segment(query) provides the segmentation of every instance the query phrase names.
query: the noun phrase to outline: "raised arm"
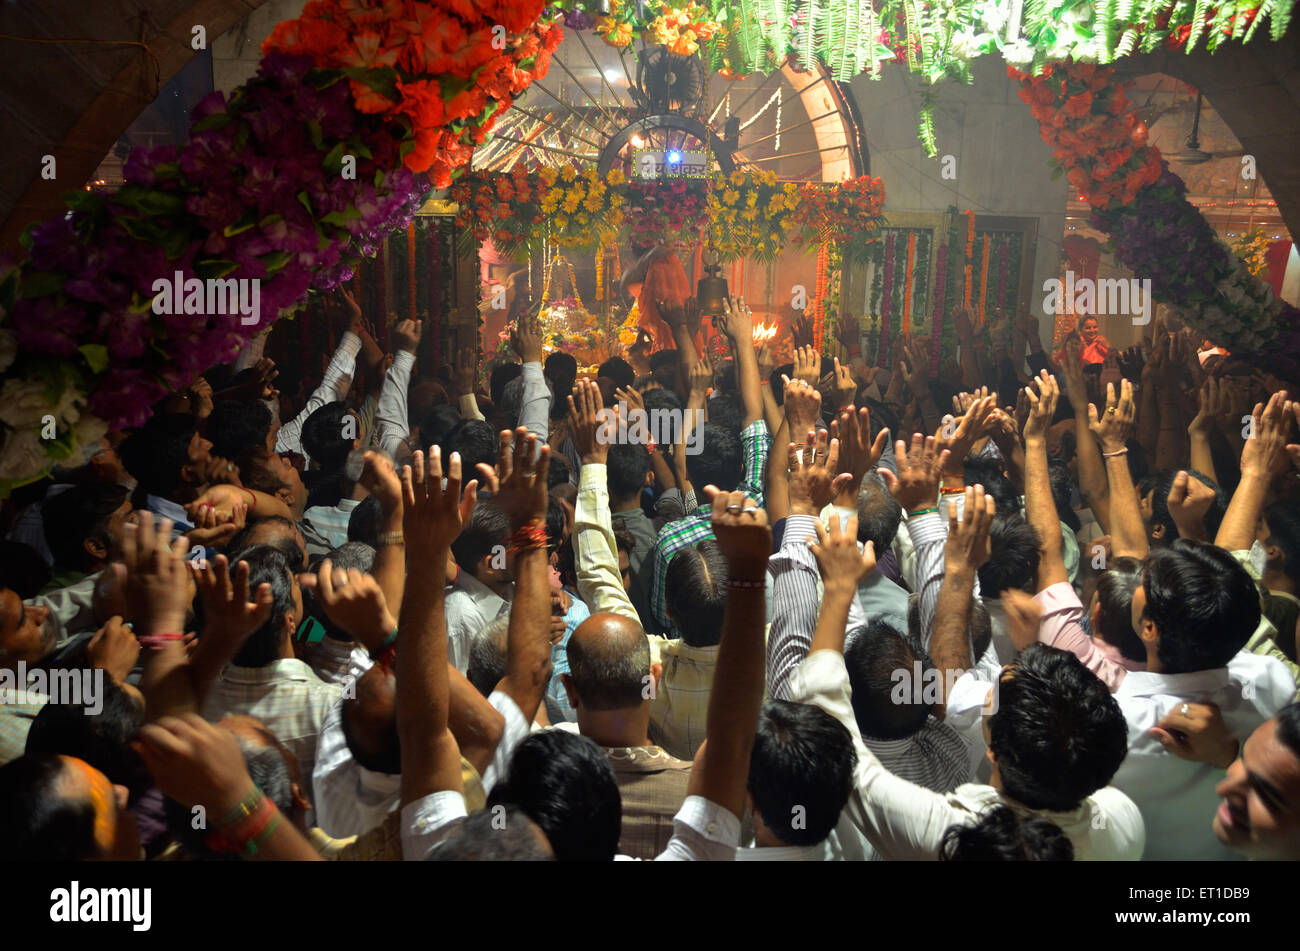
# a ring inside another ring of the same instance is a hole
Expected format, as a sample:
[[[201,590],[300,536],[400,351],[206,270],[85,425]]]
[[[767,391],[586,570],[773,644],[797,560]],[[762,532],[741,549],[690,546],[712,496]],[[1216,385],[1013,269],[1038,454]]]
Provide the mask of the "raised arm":
[[[421,331],[420,322],[412,320],[403,320],[397,324],[394,334],[396,349],[391,367],[387,370],[376,406],[375,427],[372,444],[391,457],[396,456],[399,447],[410,437],[407,394]]]
[[[608,496],[607,456],[615,422],[612,410],[605,410],[599,388],[594,382],[579,380],[569,397],[570,427],[582,464],[575,509],[573,535],[579,596],[597,613],[606,612],[619,614],[640,624],[640,617],[622,585]]]
[[[768,555],[771,550],[771,535],[765,512],[741,492],[726,493],[710,485],[705,491],[712,496],[712,527],[720,549],[728,560],[728,595],[707,712],[706,741],[697,757],[688,785],[688,796],[699,796],[724,808],[738,818],[744,814],[749,763],[764,689],[764,595]]]
[[[1288,400],[1286,390],[1271,395],[1267,404],[1256,404],[1252,414],[1252,421],[1241,457],[1241,479],[1220,525],[1214,544],[1229,551],[1249,549],[1256,537],[1256,529],[1274,472],[1285,466],[1287,433],[1293,413],[1293,404]]]
[[[736,382],[740,393],[744,415],[742,429],[763,418],[763,402],[760,390],[757,357],[754,349],[752,313],[741,297],[733,304],[724,298],[725,318],[725,332],[732,345],[735,356]]]
[[[1076,433],[1076,457],[1078,462],[1079,484],[1082,497],[1092,510],[1103,532],[1108,533],[1110,529],[1110,503],[1105,463],[1095,442],[1088,434],[1089,419],[1087,389],[1078,341],[1071,341],[1066,344],[1062,367],[1065,391],[1074,412]]]
[[[547,505],[547,476],[550,454],[549,446],[537,447],[538,439],[521,427],[514,433],[513,444],[508,431],[502,431],[498,463],[500,490],[494,499],[508,517],[511,525],[511,546],[515,553],[515,590],[510,609],[507,642],[506,674],[496,688],[509,696],[530,722],[536,714],[552,672],[550,656],[550,597],[548,581],[545,520]]]
[[[371,572],[381,589],[390,611],[400,611],[404,591],[405,571],[405,539],[403,531],[403,511],[401,483],[390,459],[380,453],[370,451],[365,454],[364,465],[360,480],[363,487],[378,500],[381,510],[381,520],[375,557]]]
[[[928,643],[943,574],[944,527],[938,513],[938,488],[948,456],[948,450],[938,451],[935,438],[916,433],[913,437],[910,452],[902,439],[895,442],[895,455],[898,468],[898,476],[878,469],[894,498],[908,515],[907,529],[916,551],[916,573],[922,641]]]
[[[1031,409],[1024,430],[1026,473],[1025,502],[1027,519],[1038,535],[1041,544],[1038,568],[1038,590],[1069,580],[1062,553],[1062,536],[1059,518],[1051,492],[1047,456],[1046,434],[1055,412],[1059,391],[1055,378],[1043,370],[1038,380],[1040,393],[1035,394],[1032,387],[1025,388]]]
[[[959,521],[956,500],[947,503],[948,530],[944,556],[944,577],[940,591],[934,631],[930,644],[930,653],[936,668],[944,674],[940,678],[940,698],[935,707],[935,715],[941,719],[945,715],[948,689],[960,675],[973,666],[969,633],[969,626],[973,594],[978,569],[989,557],[989,531],[995,512],[994,498],[985,494],[982,486],[966,487],[962,517]]]
[[[815,523],[817,542],[809,547],[816,558],[823,580],[823,598],[809,653],[826,650],[842,654],[847,630],[849,611],[856,598],[858,584],[876,567],[874,543],[868,541],[861,552],[857,546],[857,515],[849,517],[842,532],[839,518],[830,519],[828,531],[819,521]]]
[[[461,498],[461,466],[459,453],[452,454],[444,489],[440,449],[432,445],[426,474],[424,453],[417,451],[402,472],[407,573],[411,581],[399,614],[395,664],[397,723],[402,758],[401,804],[405,806],[439,791],[463,791],[459,746],[449,727],[449,688],[443,570],[451,544],[472,512],[478,482],[472,479]]]
[[[1113,557],[1130,556],[1144,559],[1149,549],[1137,494],[1127,462],[1127,442],[1133,431],[1136,410],[1131,382],[1123,380],[1117,397],[1113,385],[1107,385],[1107,402],[1104,413],[1099,414],[1094,404],[1088,406],[1089,430],[1098,441],[1106,466],[1109,487],[1112,551]]]

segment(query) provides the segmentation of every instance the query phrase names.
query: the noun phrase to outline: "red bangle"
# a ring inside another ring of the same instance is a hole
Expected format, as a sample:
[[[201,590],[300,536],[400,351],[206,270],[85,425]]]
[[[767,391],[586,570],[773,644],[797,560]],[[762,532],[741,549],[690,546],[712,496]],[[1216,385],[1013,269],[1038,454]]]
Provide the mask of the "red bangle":
[[[156,634],[140,636],[138,640],[142,647],[155,650],[161,649],[165,644],[183,640],[185,634],[174,632]]]
[[[508,540],[508,548],[515,552],[544,548],[548,540],[544,520],[534,518],[512,533]]]

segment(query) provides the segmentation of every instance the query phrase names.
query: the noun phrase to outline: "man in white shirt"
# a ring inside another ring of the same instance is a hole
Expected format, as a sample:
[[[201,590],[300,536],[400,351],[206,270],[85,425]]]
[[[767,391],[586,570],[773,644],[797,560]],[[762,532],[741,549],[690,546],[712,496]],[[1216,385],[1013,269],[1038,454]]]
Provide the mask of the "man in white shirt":
[[[452,552],[459,570],[455,582],[447,588],[445,606],[448,634],[448,661],[463,674],[468,670],[470,648],[473,637],[497,617],[509,611],[514,597],[515,555],[508,548],[510,522],[505,512],[492,501],[480,501],[464,529],[452,544]]]
[[[1214,811],[1219,773],[1211,767],[1170,757],[1151,730],[1166,714],[1191,702],[1218,705],[1229,732],[1240,741],[1295,698],[1295,681],[1277,660],[1240,650],[1260,621],[1259,600],[1253,580],[1228,552],[1207,543],[1178,539],[1171,547],[1155,551],[1148,557],[1141,585],[1135,590],[1132,609],[1135,626],[1147,650],[1147,670],[1128,672],[1114,693],[1128,723],[1129,753],[1113,782],[1141,807],[1149,831],[1145,858],[1171,860],[1224,860],[1236,856],[1212,836],[1202,817]]]

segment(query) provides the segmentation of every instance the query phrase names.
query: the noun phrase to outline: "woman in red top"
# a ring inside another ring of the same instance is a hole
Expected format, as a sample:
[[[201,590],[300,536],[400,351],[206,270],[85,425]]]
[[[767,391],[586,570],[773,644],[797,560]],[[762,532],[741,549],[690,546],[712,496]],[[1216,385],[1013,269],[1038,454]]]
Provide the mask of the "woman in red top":
[[[690,281],[679,258],[670,248],[656,247],[645,253],[623,278],[624,290],[638,299],[638,323],[653,339],[653,350],[675,347],[671,331],[660,315],[656,302],[661,300],[684,304],[691,293]]]

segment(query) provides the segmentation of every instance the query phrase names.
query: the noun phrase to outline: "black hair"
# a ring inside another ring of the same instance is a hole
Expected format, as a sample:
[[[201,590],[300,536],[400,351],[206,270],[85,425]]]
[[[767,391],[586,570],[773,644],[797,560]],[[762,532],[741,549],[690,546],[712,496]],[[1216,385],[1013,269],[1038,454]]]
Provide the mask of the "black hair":
[[[94,832],[95,810],[89,798],[69,799],[61,793],[65,765],[58,755],[46,752],[22,756],[0,767],[0,841],[4,859],[11,862],[72,862],[93,860],[100,855]]]
[[[255,744],[243,735],[235,734],[247,770],[256,787],[272,802],[284,817],[293,816],[297,811],[292,788],[294,781],[281,749],[275,743]],[[239,855],[214,851],[208,843],[208,826],[195,827],[194,811],[191,807],[167,797],[164,801],[164,813],[168,830],[176,840],[187,857],[196,861],[232,862],[241,860]]]
[[[1072,861],[1074,857],[1073,843],[1057,824],[1046,818],[1034,816],[1021,819],[1006,805],[998,805],[984,812],[974,824],[959,823],[949,827],[943,835],[938,856],[941,861]]]
[[[705,539],[694,545],[681,549],[672,557],[665,574],[665,606],[675,626],[686,644],[693,647],[715,646],[719,643],[726,600],[726,582],[729,568],[726,557],[714,539]]]
[[[83,546],[86,540],[97,541],[107,549],[111,544],[109,520],[127,498],[128,490],[118,484],[88,483],[70,487],[57,495],[47,496],[41,507],[44,537],[56,566],[85,572],[91,566],[92,558]]]
[[[883,478],[877,473],[871,472],[864,477],[859,490],[856,502],[858,525],[857,539],[861,542],[873,541],[875,554],[880,558],[889,548],[895,539],[902,515],[902,508],[890,493]]]
[[[444,467],[448,465],[452,454],[457,452],[461,455],[462,477],[465,482],[477,477],[477,464],[482,463],[495,467],[498,455],[499,437],[488,423],[482,420],[471,420],[462,421],[447,434],[442,445],[442,458]]]
[[[310,414],[302,426],[300,437],[302,445],[313,462],[323,470],[342,469],[354,447],[353,442],[361,435],[357,430],[351,439],[344,436],[344,418],[350,414],[347,406],[339,400],[322,406]]]
[[[1300,582],[1300,505],[1290,499],[1281,499],[1269,506],[1263,514],[1269,533],[1264,543],[1280,548],[1283,556],[1281,571],[1294,582]]]
[[[720,390],[708,399],[706,406],[708,422],[712,423],[721,427],[738,439],[743,427],[744,410],[733,391]]]
[[[1015,663],[1003,671],[997,687],[996,709],[989,721],[989,747],[995,758],[1004,794],[1033,810],[1070,811],[1077,808],[1084,799],[1109,783],[1127,754],[1127,725],[1122,711],[1105,684],[1070,652],[1036,643],[1021,653]]]
[[[599,365],[597,372],[597,377],[605,377],[613,381],[617,387],[625,389],[633,385],[636,375],[632,366],[623,358],[615,356],[608,359]]]
[[[368,495],[351,511],[347,528],[347,541],[362,542],[373,548],[378,548],[384,514],[379,499],[373,495]]]
[[[864,631],[850,642],[843,653],[851,687],[851,703],[862,736],[880,740],[894,740],[912,736],[924,726],[933,709],[933,703],[918,702],[912,685],[926,683],[935,669],[930,657],[917,640],[903,635],[881,618],[870,620]]]
[[[1005,589],[1025,589],[1036,577],[1042,545],[1037,530],[1020,514],[997,514],[991,523],[989,535],[990,557],[978,570],[981,594],[985,598],[998,597]]]
[[[493,404],[499,404],[505,387],[509,382],[522,374],[522,365],[515,362],[501,362],[493,366],[489,373],[489,394]]]
[[[839,721],[814,705],[773,699],[764,703],[759,716],[746,787],[765,826],[784,843],[797,846],[814,845],[824,840],[833,830],[853,789],[857,757],[851,734]]]
[[[482,558],[491,555],[496,547],[504,545],[510,534],[510,520],[504,511],[491,500],[482,500],[476,505],[469,521],[451,544],[452,554],[460,568],[472,575]]]
[[[1202,519],[1208,538],[1213,539],[1217,534],[1219,527],[1226,512],[1229,500],[1226,494],[1212,478],[1196,470],[1188,468],[1184,470],[1174,469],[1165,469],[1156,473],[1152,486],[1151,511],[1151,528],[1162,524],[1165,529],[1161,544],[1166,545],[1181,537],[1168,507],[1168,496],[1179,471],[1186,471],[1190,477],[1198,480],[1213,490],[1216,496]]]
[[[241,553],[239,559],[246,562],[249,568],[249,590],[254,591],[263,583],[269,584],[272,592],[272,604],[269,616],[265,623],[249,636],[231,662],[237,666],[251,668],[265,667],[280,658],[285,637],[284,622],[286,615],[294,610],[292,592],[293,576],[289,563],[278,549],[268,545],[256,545]]]
[[[784,376],[794,379],[794,363],[788,363],[774,369],[769,376],[769,384],[774,398],[778,406],[784,406],[784,382],[782,378]]]
[[[358,765],[373,772],[396,776],[401,774],[401,749],[394,704],[390,715],[367,718],[369,722],[361,722],[368,707],[378,702],[382,693],[392,689],[388,682],[389,674],[380,665],[376,665],[355,681],[355,696],[345,698],[342,702],[340,722],[347,748]]]
[[[1277,722],[1276,733],[1278,738],[1289,751],[1296,757],[1300,757],[1300,702],[1291,702],[1276,715]]]
[[[508,805],[478,811],[461,820],[432,848],[426,861],[554,861],[556,857],[536,832],[540,829],[518,806]]]
[[[651,657],[648,639],[642,634],[637,640],[636,646],[628,650],[613,651],[604,639],[588,648],[582,639],[570,637],[566,649],[570,676],[585,709],[597,711],[621,710],[640,707],[644,699],[651,665]]]
[[[557,377],[561,380],[570,379],[576,379],[578,366],[576,358],[569,354],[562,351],[555,351],[547,356],[543,364],[544,373],[554,381]]]
[[[219,400],[214,403],[211,413],[204,422],[204,435],[212,444],[212,454],[232,461],[250,446],[265,446],[272,423],[272,415],[268,406],[260,399]]]
[[[196,419],[189,414],[163,413],[151,417],[146,424],[126,438],[117,449],[125,469],[137,480],[140,491],[160,497],[169,497],[182,482],[182,471],[189,461],[189,447],[196,431]]]
[[[458,409],[449,404],[435,405],[422,417],[419,427],[419,437],[422,450],[434,445],[443,446],[447,437],[462,420]],[[449,458],[449,454],[444,453],[444,458]]]
[[[505,642],[508,635],[508,614],[499,616],[471,636],[466,674],[467,680],[485,697],[490,696],[505,675],[507,664],[507,650]]]
[[[1093,634],[1118,649],[1123,657],[1132,661],[1145,663],[1148,658],[1143,643],[1133,628],[1131,609],[1134,591],[1142,581],[1143,563],[1137,558],[1123,556],[1110,560],[1107,570],[1099,575],[1097,582],[1098,616]]]
[[[1071,494],[1073,480],[1067,464],[1058,457],[1052,456],[1049,460],[1049,486],[1059,520],[1075,533],[1081,529],[1082,524],[1071,503]],[[1072,432],[1065,435],[1073,436]]]
[[[547,549],[548,555],[554,553],[567,536],[567,514],[565,508],[556,496],[548,494],[545,521],[545,526],[547,537]]]
[[[85,704],[47,703],[32,721],[26,740],[25,753],[30,754],[46,753],[73,756],[84,761],[106,775],[113,783],[122,785],[135,792],[141,792],[152,783],[137,754],[129,745],[143,721],[143,713],[123,688],[106,676],[100,698],[102,706],[98,714],[88,715]]]
[[[687,455],[687,469],[691,481],[701,493],[704,486],[712,484],[724,491],[734,491],[743,477],[743,451],[738,432],[711,420],[703,424],[702,452]]]
[[[259,518],[250,522],[228,541],[224,549],[233,567],[244,551],[257,546],[268,546],[278,551],[292,570],[299,570],[303,563],[304,551],[299,541],[299,533],[296,524],[283,516],[272,515]],[[254,541],[253,539],[269,526],[275,526],[281,530],[273,540]]]
[[[561,730],[548,730],[528,735],[514,750],[504,775],[489,793],[487,804],[489,811],[496,805],[516,805],[543,830],[558,861],[611,861],[617,853],[622,821],[621,797],[613,769],[603,749],[587,737]]]
[[[983,485],[986,493],[994,498],[996,513],[1006,515],[1020,515],[1019,493],[1015,486],[1006,475],[1000,462],[992,457],[971,455],[966,457],[962,464],[964,484],[968,486]]]
[[[992,639],[992,618],[982,598],[974,598],[972,601],[968,632],[971,644],[972,657],[978,660],[987,651]]]
[[[325,554],[313,558],[310,566],[312,571],[320,572],[320,565],[327,559],[331,560],[331,568],[345,571],[354,569],[367,574],[371,573],[376,551],[366,543],[349,541]],[[349,642],[354,641],[354,635],[335,624],[320,602],[316,588],[302,588],[301,594],[305,614],[313,617],[319,622],[328,636],[338,641]]]
[[[1147,599],[1142,617],[1154,623],[1160,634],[1156,652],[1164,674],[1174,674],[1223,668],[1245,644],[1260,622],[1261,610],[1258,589],[1250,575],[1232,555],[1210,543],[1177,538],[1171,547],[1154,550],[1148,557],[1141,582]]]
[[[333,568],[345,570],[355,569],[363,573],[371,573],[376,555],[376,549],[368,544],[358,541],[349,541],[332,550],[320,560],[328,558],[331,562]]]
[[[607,460],[607,476],[610,499],[615,502],[619,502],[638,497],[645,486],[646,476],[651,470],[651,462],[650,455],[646,447],[638,444],[617,443],[608,447]]]
[[[572,485],[570,461],[562,454],[554,452],[550,458],[547,471],[547,483],[548,491],[563,485]]]
[[[51,580],[52,573],[36,549],[26,543],[0,538],[0,590],[7,588],[15,591],[23,601],[37,596]]]

